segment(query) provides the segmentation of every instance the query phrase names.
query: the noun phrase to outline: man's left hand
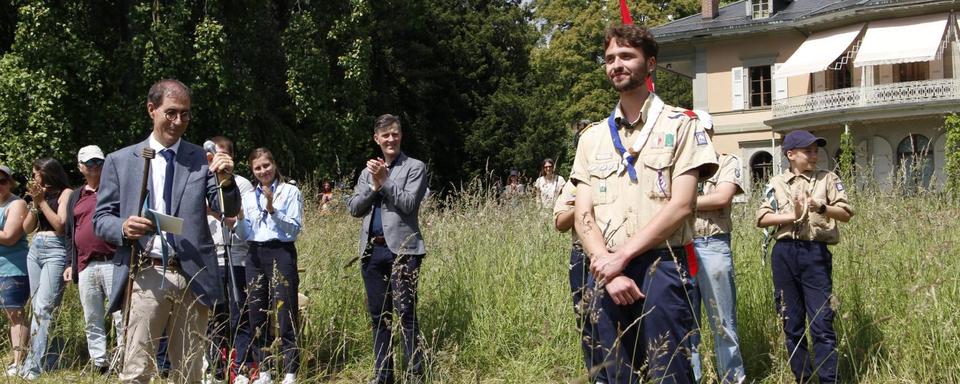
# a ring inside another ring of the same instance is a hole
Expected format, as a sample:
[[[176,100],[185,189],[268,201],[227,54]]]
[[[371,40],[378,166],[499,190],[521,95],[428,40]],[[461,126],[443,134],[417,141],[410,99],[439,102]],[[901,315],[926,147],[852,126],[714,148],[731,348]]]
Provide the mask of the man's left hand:
[[[627,263],[627,258],[617,252],[606,251],[599,255],[593,257],[591,261],[591,271],[597,280],[608,280],[613,277],[621,274]]]

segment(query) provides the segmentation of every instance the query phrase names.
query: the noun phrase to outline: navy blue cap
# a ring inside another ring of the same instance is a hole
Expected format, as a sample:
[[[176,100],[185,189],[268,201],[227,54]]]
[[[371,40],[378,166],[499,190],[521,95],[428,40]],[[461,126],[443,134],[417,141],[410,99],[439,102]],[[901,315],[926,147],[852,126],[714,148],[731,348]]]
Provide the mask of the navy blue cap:
[[[806,147],[816,142],[819,148],[826,146],[826,141],[824,138],[815,136],[809,132],[804,130],[797,130],[791,132],[786,135],[783,141],[782,148],[784,154],[788,151],[793,149]]]

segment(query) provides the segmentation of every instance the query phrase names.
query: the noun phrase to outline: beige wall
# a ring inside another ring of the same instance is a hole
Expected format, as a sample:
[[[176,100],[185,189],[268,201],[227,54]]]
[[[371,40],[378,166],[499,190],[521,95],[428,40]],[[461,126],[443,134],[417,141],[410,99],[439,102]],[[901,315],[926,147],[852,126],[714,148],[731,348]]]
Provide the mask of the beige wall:
[[[742,154],[740,150],[740,142],[753,141],[770,140],[772,136],[772,132],[767,132],[730,133],[729,134],[717,133],[713,138],[713,143],[717,151],[721,153],[725,153],[737,155],[742,157]]]
[[[743,65],[745,61],[767,58],[775,58],[775,63],[783,63],[789,58],[805,39],[804,35],[798,32],[787,34],[781,34],[752,39],[752,41],[734,40],[712,43],[706,48],[707,56],[708,88],[708,102],[709,112],[716,113],[731,111],[731,101],[732,87],[731,69]],[[797,76],[789,79],[788,84],[788,96],[805,95],[808,82],[807,76]]]

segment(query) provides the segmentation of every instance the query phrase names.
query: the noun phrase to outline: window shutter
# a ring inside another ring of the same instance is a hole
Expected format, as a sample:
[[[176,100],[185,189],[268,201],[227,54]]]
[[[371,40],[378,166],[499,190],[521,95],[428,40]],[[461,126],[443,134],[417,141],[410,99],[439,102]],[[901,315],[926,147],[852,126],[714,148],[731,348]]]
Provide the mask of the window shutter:
[[[731,110],[740,110],[744,109],[745,103],[745,80],[744,82],[745,75],[743,67],[734,67],[731,72],[732,80],[732,99]]]
[[[782,100],[788,97],[788,78],[777,78],[776,75],[779,71],[783,63],[776,63],[773,67],[774,80],[773,87],[774,94],[773,95],[773,100]]]

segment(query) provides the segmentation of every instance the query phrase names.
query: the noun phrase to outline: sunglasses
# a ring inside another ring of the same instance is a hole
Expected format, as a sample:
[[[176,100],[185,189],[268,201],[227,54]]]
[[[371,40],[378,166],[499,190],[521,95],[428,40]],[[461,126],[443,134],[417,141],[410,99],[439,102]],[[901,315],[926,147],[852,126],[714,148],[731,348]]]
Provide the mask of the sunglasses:
[[[105,161],[102,159],[91,159],[82,163],[88,167],[99,167],[103,165]]]

